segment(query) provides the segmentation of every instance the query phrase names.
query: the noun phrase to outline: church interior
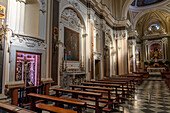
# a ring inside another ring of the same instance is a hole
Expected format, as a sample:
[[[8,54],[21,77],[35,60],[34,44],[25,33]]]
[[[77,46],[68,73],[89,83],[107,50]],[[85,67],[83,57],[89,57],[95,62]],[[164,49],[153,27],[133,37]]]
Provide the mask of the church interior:
[[[170,0],[0,0],[0,113],[170,113]]]

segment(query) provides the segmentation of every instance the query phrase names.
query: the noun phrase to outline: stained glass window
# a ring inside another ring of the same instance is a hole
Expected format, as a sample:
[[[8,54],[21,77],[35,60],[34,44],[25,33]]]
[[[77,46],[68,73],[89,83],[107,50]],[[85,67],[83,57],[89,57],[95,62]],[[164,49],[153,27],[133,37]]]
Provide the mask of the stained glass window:
[[[154,27],[158,30],[160,29],[160,26],[156,24],[151,24],[153,25],[149,25],[151,26],[147,29],[150,30]]]

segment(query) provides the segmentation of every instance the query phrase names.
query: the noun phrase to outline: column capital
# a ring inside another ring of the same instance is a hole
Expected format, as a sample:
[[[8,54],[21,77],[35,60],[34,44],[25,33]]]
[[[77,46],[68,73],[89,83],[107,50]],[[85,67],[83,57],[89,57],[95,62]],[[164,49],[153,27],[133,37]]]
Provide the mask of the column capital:
[[[81,37],[85,38],[89,35],[86,33],[81,35],[83,36]]]
[[[22,3],[26,4],[26,0],[16,0],[16,2],[21,2],[19,3],[23,2]]]
[[[132,30],[128,32],[129,37],[135,37],[135,38],[139,35],[137,31],[136,30]]]

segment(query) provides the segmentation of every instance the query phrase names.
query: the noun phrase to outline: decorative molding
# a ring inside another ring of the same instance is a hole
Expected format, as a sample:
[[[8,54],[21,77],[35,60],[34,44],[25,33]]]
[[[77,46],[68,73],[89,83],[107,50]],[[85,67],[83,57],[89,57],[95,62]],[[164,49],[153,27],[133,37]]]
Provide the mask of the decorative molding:
[[[105,46],[111,47],[110,46],[111,38],[106,32],[105,39]]]
[[[136,40],[128,40],[128,46],[135,46],[136,44]]]
[[[121,31],[114,31],[113,35],[115,39],[119,39],[117,40],[122,39],[127,39],[127,31],[125,30]]]
[[[46,13],[46,4],[45,0],[39,0],[40,6],[40,10],[42,13],[42,14]]]
[[[68,26],[74,29],[79,30],[80,30],[80,29],[82,26],[81,21],[76,12],[72,9],[65,9],[62,13],[61,18],[61,22],[67,26]]]
[[[25,5],[26,4],[26,0],[16,0],[16,1],[21,3],[22,1]]]
[[[44,40],[38,38],[25,35],[18,34],[14,34],[14,37],[11,37],[10,43],[12,44],[16,44],[16,46],[18,41],[19,43],[25,45],[27,47],[33,48],[38,47],[42,49],[42,48],[45,49],[46,49],[46,43],[45,45]]]
[[[157,35],[166,34],[165,29],[161,28],[157,30],[155,26],[154,26],[149,30],[148,28],[144,33],[145,36]]]
[[[162,43],[164,43],[164,44],[168,43],[168,38],[162,38]]]
[[[77,1],[73,0],[67,0],[72,6],[80,11],[80,7]]]

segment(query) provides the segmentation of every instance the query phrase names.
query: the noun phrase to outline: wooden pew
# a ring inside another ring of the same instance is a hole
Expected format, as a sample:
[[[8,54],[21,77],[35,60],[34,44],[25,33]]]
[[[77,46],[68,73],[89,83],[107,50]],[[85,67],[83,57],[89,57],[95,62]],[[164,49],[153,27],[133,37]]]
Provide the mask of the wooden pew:
[[[135,80],[136,84],[140,85],[143,81],[143,75],[141,74],[123,74],[125,75],[120,75],[118,76],[127,77],[132,77],[137,78]]]
[[[103,97],[102,96],[102,94],[100,93],[96,93],[84,91],[72,90],[68,89],[56,88],[51,89],[56,91],[56,97],[59,97],[59,92],[63,92],[72,93],[72,98],[76,98],[77,99],[79,95],[86,96],[94,97],[95,99],[95,103],[90,101],[84,101],[87,102],[87,106],[88,108],[92,108],[95,109],[95,113],[101,113],[102,109],[102,108],[106,107],[106,104],[100,103],[99,102],[99,98]],[[66,99],[71,99],[69,98],[68,98]]]
[[[11,94],[11,103],[14,105],[18,106],[18,89],[20,88],[24,88],[25,86],[25,84],[20,84],[22,85],[5,85],[5,88],[9,89],[11,93],[10,96]]]
[[[117,89],[120,88],[120,84],[107,84],[93,83],[88,82],[84,82],[80,84],[84,85],[93,86],[108,87],[112,87],[115,88],[116,96],[116,101],[119,102],[119,98],[118,91]]]
[[[165,75],[170,75],[170,71],[168,72],[161,72],[161,77],[164,78],[165,78]]]
[[[11,105],[6,103],[0,102],[0,109],[1,109],[7,112],[14,113],[37,113],[29,110],[27,110],[23,108],[17,107],[19,106]]]
[[[86,107],[86,104],[87,103],[76,100],[72,100],[64,99],[56,97],[45,95],[38,94],[32,93],[28,94],[28,95],[30,98],[31,102],[30,109],[34,111],[36,110],[36,106],[35,103],[36,99],[42,99],[48,101],[50,101],[58,103],[66,104],[74,106],[76,106],[78,110],[77,109],[77,113],[82,113],[82,108]]]
[[[103,83],[103,84],[119,84],[122,85],[122,90],[120,90],[120,91],[122,91],[122,97],[125,97],[125,95],[126,93],[125,93],[125,89],[124,88],[125,84],[127,87],[128,88],[128,82],[125,81],[123,82],[122,81],[89,81],[93,83]],[[127,92],[129,91],[129,89],[127,89]],[[118,90],[119,91],[119,90]]]
[[[149,72],[145,71],[141,71],[143,72],[133,72],[131,73],[138,74],[143,74],[143,76],[144,78],[148,78],[149,76]]]
[[[128,82],[128,84],[132,87],[130,88],[134,90],[135,88],[135,77],[109,77],[111,78],[107,78],[99,80],[100,81],[115,81],[124,82]]]
[[[38,108],[38,113],[42,113],[42,110],[45,110],[50,112],[61,113],[76,113],[78,112],[67,109],[57,107],[45,104],[41,103],[37,104],[36,103],[36,108]]]
[[[165,75],[165,82],[167,85],[170,90],[170,75]]]
[[[51,80],[52,81],[41,81],[44,87],[44,93],[45,95],[49,95],[49,89],[51,84],[55,82]]]
[[[106,99],[107,97],[107,101],[106,101],[108,104],[108,109],[112,109],[113,107],[113,98],[111,98],[111,91],[114,91],[114,89],[112,88],[98,87],[85,86],[81,85],[70,85],[70,88],[71,86],[74,91],[76,89],[74,88],[79,88],[83,89],[84,92],[86,89],[97,90],[102,91],[100,90],[105,91],[106,91],[108,96],[106,97],[103,96],[102,98]],[[104,101],[105,103],[105,100],[101,99],[98,100],[102,102]]]

